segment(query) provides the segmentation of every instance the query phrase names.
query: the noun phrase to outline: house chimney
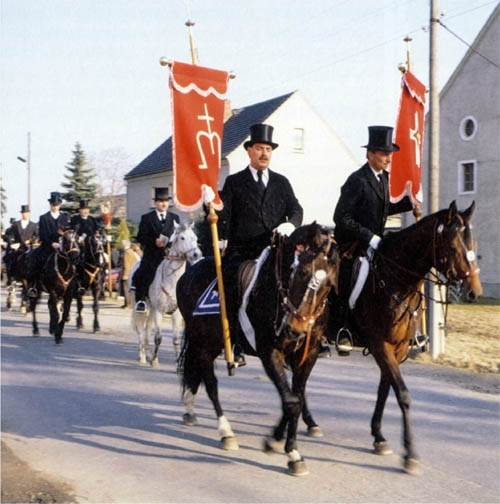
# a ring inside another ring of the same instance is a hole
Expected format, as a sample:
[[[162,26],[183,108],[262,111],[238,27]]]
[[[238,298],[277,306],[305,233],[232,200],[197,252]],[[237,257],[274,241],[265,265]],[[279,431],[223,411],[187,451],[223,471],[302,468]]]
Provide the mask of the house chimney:
[[[229,99],[225,99],[224,102],[224,114],[223,118],[224,124],[233,114],[231,106],[231,102]]]

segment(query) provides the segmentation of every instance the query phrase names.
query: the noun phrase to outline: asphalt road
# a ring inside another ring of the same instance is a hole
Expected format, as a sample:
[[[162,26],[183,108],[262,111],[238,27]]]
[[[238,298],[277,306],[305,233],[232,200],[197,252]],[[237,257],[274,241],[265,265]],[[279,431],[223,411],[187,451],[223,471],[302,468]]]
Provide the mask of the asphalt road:
[[[416,446],[422,462],[421,476],[410,476],[401,471],[401,415],[392,392],[384,415],[384,433],[394,450],[394,455],[378,456],[371,453],[372,441],[369,426],[378,383],[378,370],[373,360],[355,351],[349,358],[320,359],[309,381],[309,403],[314,416],[326,435],[320,439],[308,438],[302,423],[298,442],[311,474],[298,478],[287,475],[285,454],[265,455],[261,450],[262,440],[280,416],[278,396],[257,359],[249,357],[247,367],[228,378],[223,361],[217,361],[221,401],[239,441],[239,451],[223,451],[219,445],[215,414],[203,389],[197,400],[198,425],[190,428],[182,424],[183,408],[170,337],[164,337],[158,369],[139,366],[136,339],[130,328],[130,312],[106,301],[101,311],[101,333],[93,336],[88,299],[84,319],[87,329],[75,331],[73,318],[65,332],[65,344],[56,346],[48,333],[48,316],[45,301],[39,312],[41,337],[31,337],[31,320],[18,312],[5,312],[2,298],[1,373],[2,440],[22,459],[35,469],[72,485],[79,502],[101,503],[218,502],[498,502],[500,497],[500,396],[464,387],[474,376],[460,371],[443,372],[436,366],[406,362],[403,372],[412,395],[412,417]]]

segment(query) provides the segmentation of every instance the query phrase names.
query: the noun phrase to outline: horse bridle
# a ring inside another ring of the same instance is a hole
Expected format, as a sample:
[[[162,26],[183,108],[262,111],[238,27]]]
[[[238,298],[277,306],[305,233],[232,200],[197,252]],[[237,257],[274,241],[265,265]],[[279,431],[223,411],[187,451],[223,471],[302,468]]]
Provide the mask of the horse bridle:
[[[313,302],[315,302],[317,293],[324,278],[317,278],[314,269],[314,260],[318,257],[319,253],[323,253],[327,258],[333,243],[333,239],[329,233],[328,236],[325,250],[321,250],[314,258],[312,262],[312,275],[300,304],[297,308],[290,300],[289,292],[290,286],[293,282],[294,276],[298,266],[298,256],[303,251],[297,248],[295,252],[295,259],[292,265],[293,270],[290,276],[287,289],[283,286],[282,277],[282,268],[283,240],[279,244],[275,258],[275,276],[280,300],[280,304],[283,314],[279,327],[278,322],[279,315],[277,311],[274,323],[275,334],[278,339],[286,324],[293,318],[307,325],[306,338],[306,349],[299,365],[303,363],[307,354],[307,349],[312,329],[317,320],[324,311],[327,301],[327,296],[317,305],[315,311],[311,314],[307,316],[300,313],[301,308],[307,295],[312,291],[313,293]],[[297,347],[299,346],[303,338],[297,339]]]
[[[73,235],[70,240],[70,246],[69,250],[65,251],[57,250],[54,255],[54,267],[57,277],[63,285],[65,290],[69,284],[73,279],[75,275],[75,270],[73,270],[73,273],[67,281],[59,269],[58,260],[58,256],[64,257],[67,261],[68,267],[64,273],[66,273],[70,266],[74,266],[68,256],[72,252],[76,252],[80,253],[80,249],[77,244],[76,240]],[[59,241],[61,241],[66,233],[65,233],[60,237]],[[59,244],[62,245],[62,243]]]
[[[464,240],[461,235],[463,231],[470,241],[472,241],[472,235],[469,223],[464,221],[461,215],[457,213],[456,217],[462,226],[456,232],[458,238],[458,242],[462,248],[467,261],[468,269],[464,277],[459,277],[451,263],[451,253],[445,245],[444,238],[444,224],[436,222],[433,237],[433,267],[444,274],[448,281],[465,278],[471,275],[478,274],[480,269],[472,264],[476,259],[476,255],[474,250],[468,248]]]
[[[102,267],[102,266],[87,262],[84,262],[84,271],[89,277],[89,287],[94,283],[95,278]],[[88,237],[89,243],[89,248],[91,252],[93,259],[97,259],[95,255],[99,256],[104,253],[104,249],[103,244],[101,240],[96,240],[97,246],[95,252],[90,245],[90,240],[96,237]],[[90,271],[86,266],[94,267],[94,271]]]

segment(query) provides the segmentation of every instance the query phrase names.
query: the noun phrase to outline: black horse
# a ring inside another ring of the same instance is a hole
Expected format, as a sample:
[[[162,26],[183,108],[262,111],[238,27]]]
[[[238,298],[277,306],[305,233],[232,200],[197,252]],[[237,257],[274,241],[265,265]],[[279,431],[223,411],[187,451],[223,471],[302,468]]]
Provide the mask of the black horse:
[[[405,449],[404,466],[406,472],[415,473],[419,471],[419,462],[413,444],[409,414],[410,406],[410,394],[401,375],[399,364],[406,358],[411,340],[415,337],[420,321],[423,301],[422,286],[424,279],[432,268],[441,273],[436,278],[437,284],[460,280],[465,284],[467,300],[474,301],[482,292],[475,255],[475,245],[471,230],[471,218],[474,208],[474,203],[465,212],[458,212],[454,201],[449,208],[427,216],[412,226],[384,237],[370,265],[370,270],[365,284],[352,313],[353,328],[359,339],[359,343],[367,348],[374,357],[380,369],[381,374],[376,405],[371,422],[371,431],[374,438],[374,452],[383,455],[393,453],[381,431],[382,417],[390,386],[394,391],[403,416],[403,440]]]
[[[59,248],[50,254],[39,273],[37,284],[49,295],[48,304],[50,314],[49,333],[54,335],[56,344],[64,342],[62,336],[65,323],[68,318],[75,285],[76,267],[80,252],[75,231],[70,229],[60,231]],[[32,322],[33,336],[39,336],[39,330],[36,318],[36,307],[41,296],[40,288],[37,292],[37,296],[29,299],[29,309],[32,313]],[[63,309],[61,315],[58,306],[58,300],[63,300]]]
[[[296,437],[298,419],[301,413],[311,435],[319,437],[323,434],[308,410],[305,393],[306,382],[317,359],[327,317],[326,300],[331,287],[337,285],[338,257],[331,235],[318,225],[315,223],[298,228],[288,239],[280,239],[272,246],[266,259],[261,261],[262,266],[249,297],[246,312],[255,334],[256,351],[266,372],[276,387],[281,398],[282,416],[271,437],[265,440],[264,451],[271,451],[278,448],[288,426],[286,441],[284,449],[289,458],[289,472],[294,475],[307,474],[308,470],[297,448]],[[213,260],[205,259],[188,269],[177,284],[177,300],[186,325],[179,365],[182,375],[184,400],[187,410],[183,420],[188,426],[197,422],[194,413],[194,398],[202,381],[205,385],[206,391],[214,406],[219,422],[219,431],[224,449],[238,449],[237,443],[230,425],[224,414],[218,399],[217,379],[214,373],[214,361],[223,349],[220,315],[193,316],[193,310],[199,297],[215,277]],[[293,375],[291,387],[286,376],[286,366]],[[237,301],[229,298],[228,303]],[[231,331],[238,330],[232,326]]]
[[[84,238],[79,260],[77,267],[77,285],[74,291],[77,304],[77,314],[76,323],[77,329],[83,328],[82,310],[83,308],[83,294],[89,289],[92,291],[94,319],[93,324],[93,333],[100,332],[100,327],[98,318],[99,308],[99,301],[105,289],[104,285],[107,265],[104,251],[105,240],[104,236],[97,230],[93,235],[89,235]]]
[[[21,283],[21,291],[20,312],[25,313],[28,305],[27,286],[24,280],[26,268],[26,261],[27,255],[32,249],[32,245],[21,244],[17,249],[13,248],[8,238],[4,259],[5,264],[7,297],[6,302],[6,307],[9,312],[12,308],[15,300],[16,288],[17,283]]]

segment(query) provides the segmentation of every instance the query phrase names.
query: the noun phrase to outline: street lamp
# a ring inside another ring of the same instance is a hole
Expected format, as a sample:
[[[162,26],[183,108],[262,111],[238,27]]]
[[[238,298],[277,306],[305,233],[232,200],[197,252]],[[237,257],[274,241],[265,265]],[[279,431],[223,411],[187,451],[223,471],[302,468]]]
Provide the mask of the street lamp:
[[[31,141],[31,136],[29,131],[27,134],[27,157],[26,159],[20,156],[17,156],[17,159],[27,165],[27,204],[31,209],[31,145],[30,147]]]

